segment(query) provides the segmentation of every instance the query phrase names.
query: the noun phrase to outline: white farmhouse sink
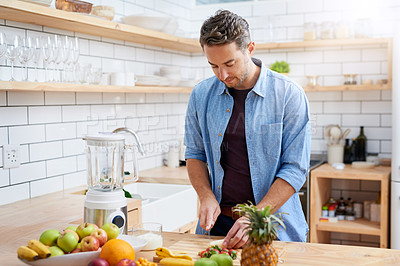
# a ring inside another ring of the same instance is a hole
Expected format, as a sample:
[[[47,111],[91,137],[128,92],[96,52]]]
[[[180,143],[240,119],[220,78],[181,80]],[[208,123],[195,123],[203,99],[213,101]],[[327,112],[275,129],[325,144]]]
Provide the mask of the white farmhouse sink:
[[[173,231],[197,219],[197,194],[191,185],[160,184],[158,183],[134,183],[123,186],[125,190],[130,192],[134,197],[139,194],[142,199],[142,222],[157,222],[161,223],[163,227],[163,231]]]

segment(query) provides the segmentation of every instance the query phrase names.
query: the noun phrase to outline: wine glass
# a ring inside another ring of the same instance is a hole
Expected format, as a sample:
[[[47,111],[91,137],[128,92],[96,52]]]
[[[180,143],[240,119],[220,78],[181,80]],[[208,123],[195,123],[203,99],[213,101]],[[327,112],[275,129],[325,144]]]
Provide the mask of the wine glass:
[[[28,79],[28,74],[27,63],[32,59],[33,53],[33,47],[32,38],[30,37],[24,37],[26,38],[22,38],[22,43],[19,55],[19,60],[22,64],[23,68],[22,80],[25,81],[29,80]]]
[[[52,59],[54,56],[54,47],[52,38],[50,36],[46,36],[41,38],[41,48],[43,56],[44,65],[45,69],[45,80],[46,82],[50,81],[50,79],[48,75],[49,74],[48,67],[49,65],[53,59]]]
[[[54,56],[52,61],[54,64],[54,69],[53,82],[58,82],[60,81],[60,77],[58,74],[59,66],[62,60],[62,46],[61,37],[57,35],[54,35]]]
[[[34,64],[35,70],[35,80],[33,81],[37,82],[38,80],[38,68],[39,62],[41,55],[41,41],[39,37],[35,37],[33,41],[33,55],[32,60]]]
[[[18,57],[20,53],[21,46],[22,44],[21,37],[17,35],[15,35],[12,39],[12,41],[7,46],[6,57],[11,63],[11,77],[10,81],[15,81],[14,76],[14,65],[15,61]]]
[[[78,37],[74,37],[76,38],[72,39],[71,47],[73,70],[73,79],[77,84],[79,81],[79,80],[77,76],[77,71],[79,55],[80,54],[79,41]]]
[[[0,60],[5,54],[7,49],[6,36],[3,32],[0,32]]]
[[[69,37],[67,36],[63,36],[61,40],[61,60],[63,64],[63,66],[61,78],[61,82],[65,82],[67,80],[66,76],[67,72],[66,70],[70,55],[70,47],[71,43]]]

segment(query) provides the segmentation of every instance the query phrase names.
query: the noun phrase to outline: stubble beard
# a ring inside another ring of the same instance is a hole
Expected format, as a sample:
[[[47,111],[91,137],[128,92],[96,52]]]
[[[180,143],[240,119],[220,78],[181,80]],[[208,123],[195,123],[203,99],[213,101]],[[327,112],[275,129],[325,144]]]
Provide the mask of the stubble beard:
[[[246,63],[246,67],[247,65],[245,73],[239,78],[236,79],[238,79],[238,83],[233,86],[229,86],[224,82],[227,87],[230,88],[236,88],[242,85],[244,81],[248,78],[250,69],[249,61],[247,58]]]

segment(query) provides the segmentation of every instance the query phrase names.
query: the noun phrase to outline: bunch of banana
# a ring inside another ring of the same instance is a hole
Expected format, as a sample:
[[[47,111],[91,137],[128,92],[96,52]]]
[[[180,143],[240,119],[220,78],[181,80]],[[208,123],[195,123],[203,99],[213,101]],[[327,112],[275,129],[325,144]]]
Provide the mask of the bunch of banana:
[[[37,240],[30,240],[27,246],[22,246],[17,250],[17,254],[19,258],[29,261],[33,261],[38,259],[41,258],[47,258],[51,256],[50,249],[45,245],[39,241]]]
[[[167,248],[163,247],[160,247],[155,250],[156,255],[161,259],[165,258],[169,258],[182,259],[192,261],[192,257],[189,256],[184,254],[177,254],[173,252]]]
[[[194,266],[195,262],[190,260],[179,258],[168,257],[166,258],[161,259],[160,264],[160,265],[171,266]]]

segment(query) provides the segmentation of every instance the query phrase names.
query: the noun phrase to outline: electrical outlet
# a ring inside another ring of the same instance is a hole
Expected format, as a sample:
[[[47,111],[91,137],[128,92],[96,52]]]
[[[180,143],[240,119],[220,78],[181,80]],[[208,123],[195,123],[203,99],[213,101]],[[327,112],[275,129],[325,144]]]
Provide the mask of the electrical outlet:
[[[4,169],[9,168],[15,168],[20,166],[20,154],[19,156],[20,145],[12,145],[6,144],[4,145],[3,146],[3,167]]]

